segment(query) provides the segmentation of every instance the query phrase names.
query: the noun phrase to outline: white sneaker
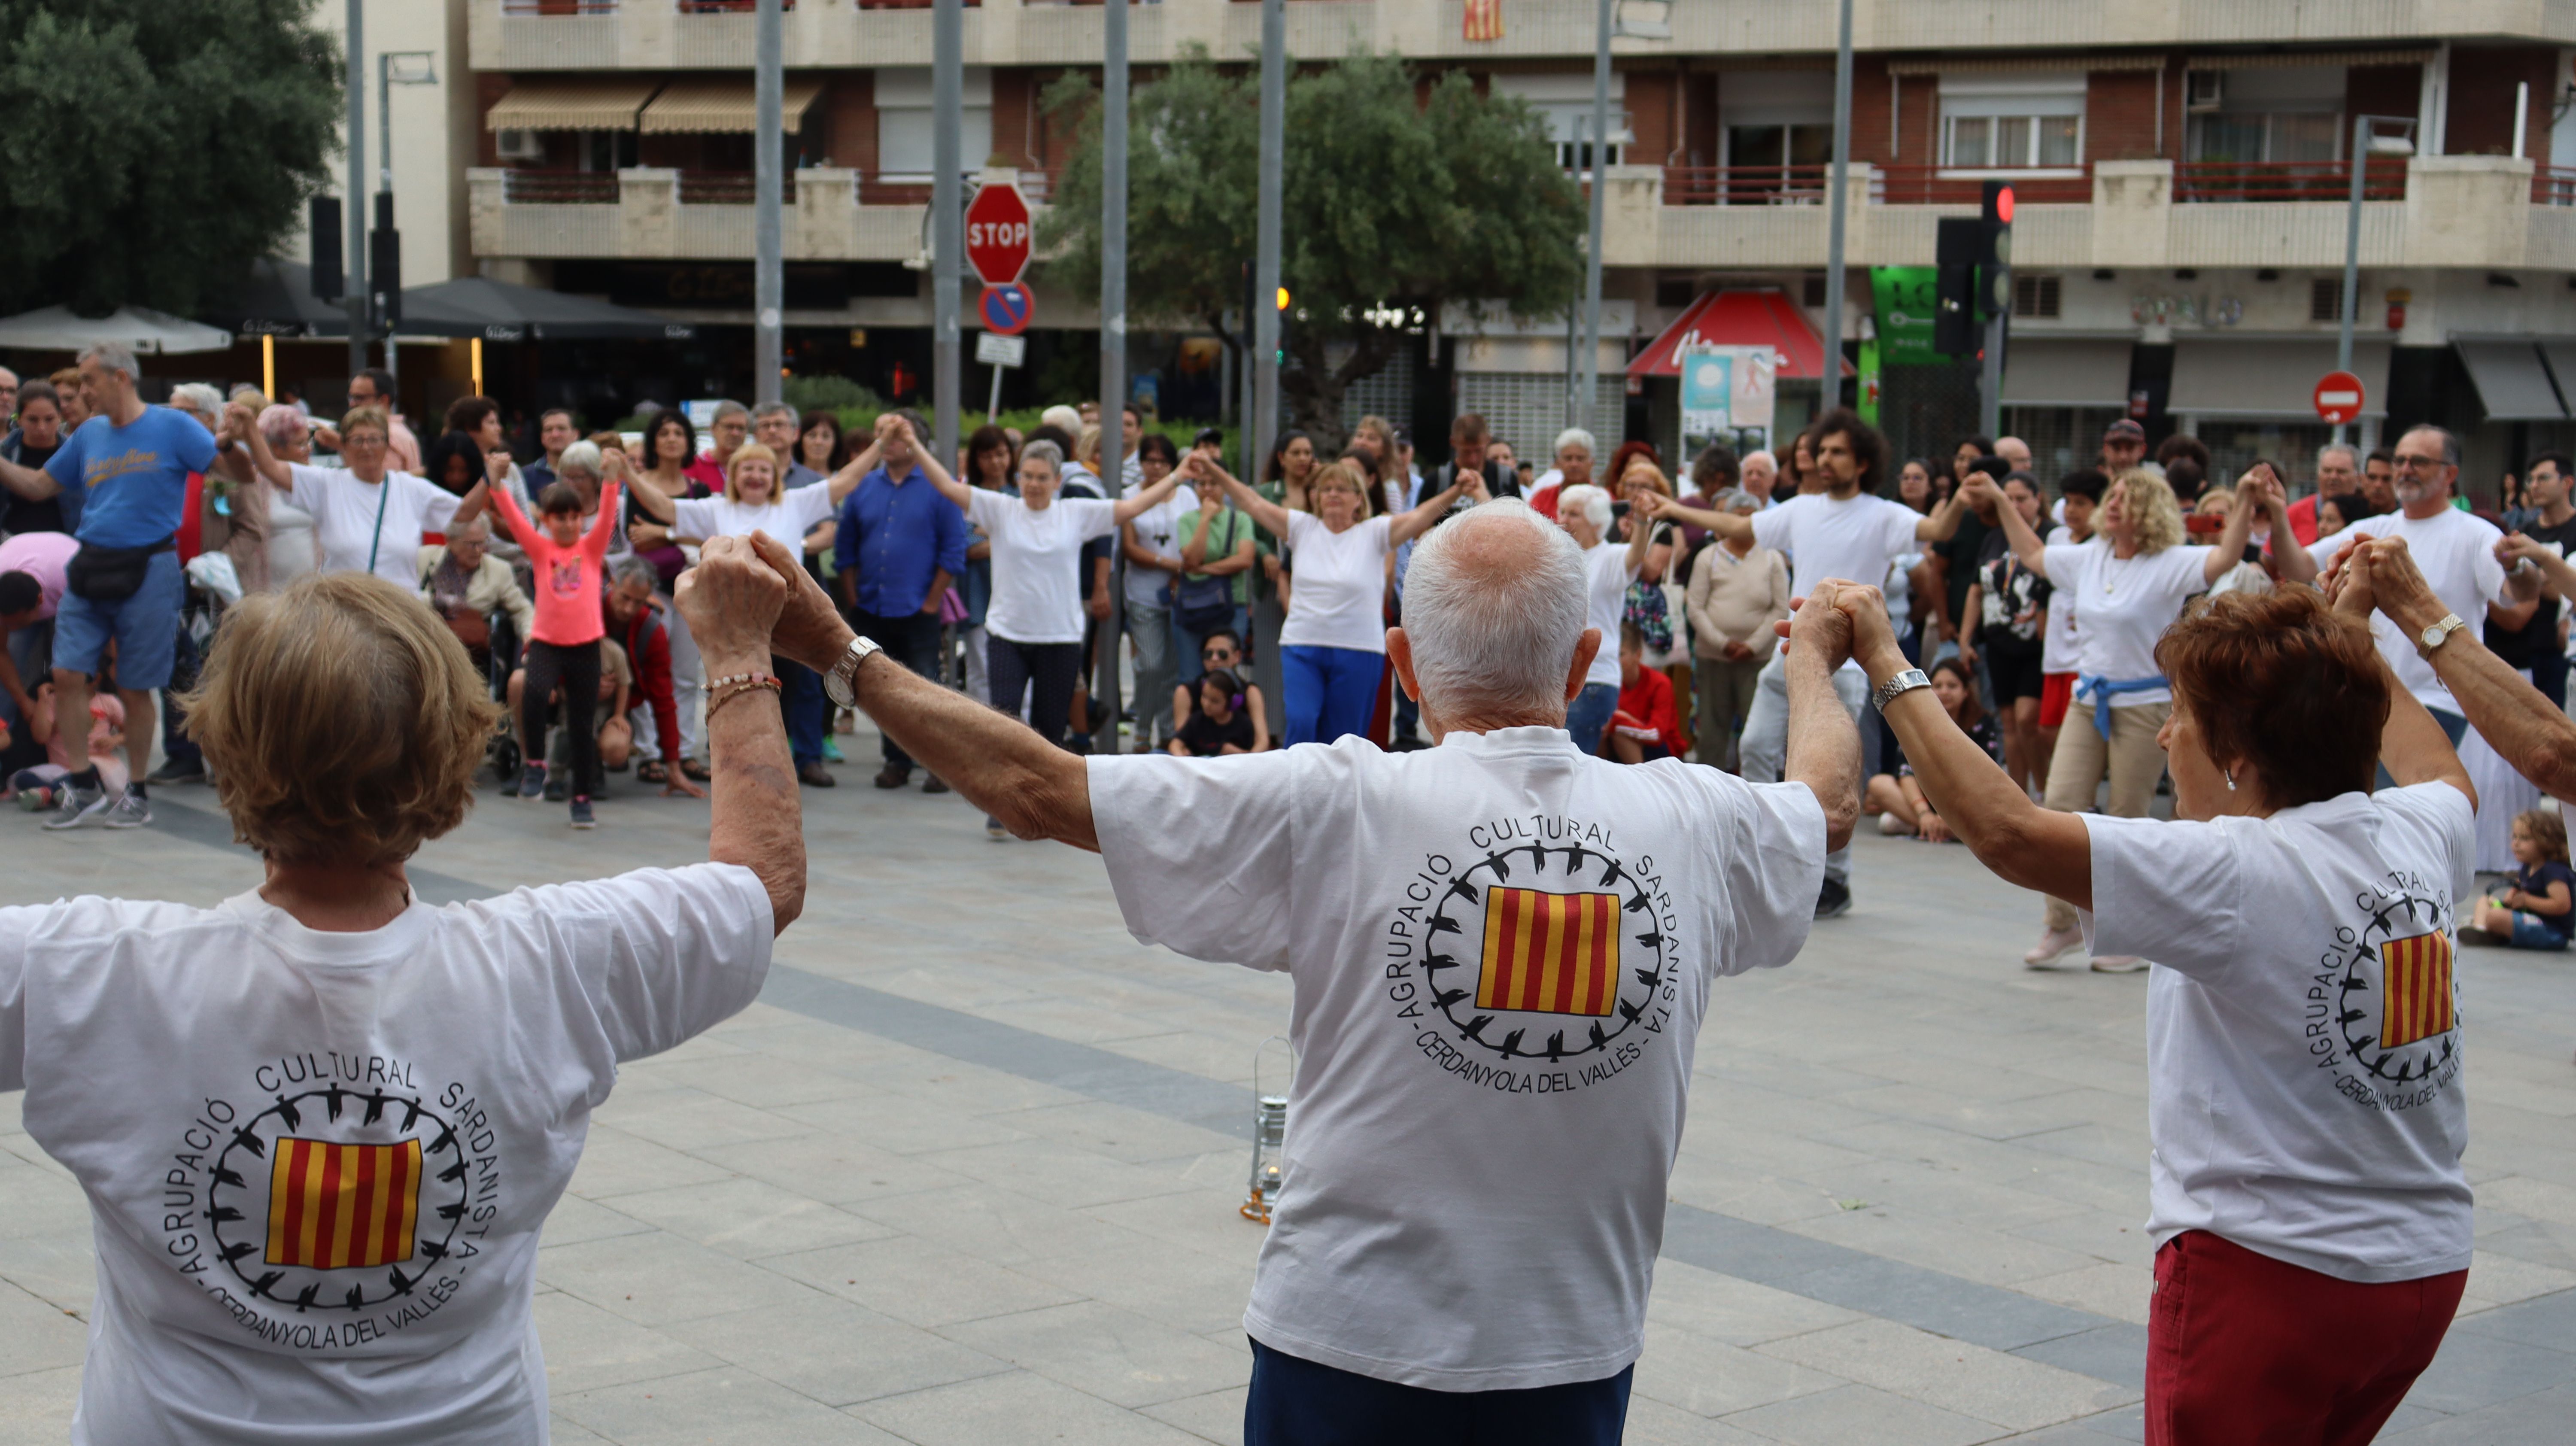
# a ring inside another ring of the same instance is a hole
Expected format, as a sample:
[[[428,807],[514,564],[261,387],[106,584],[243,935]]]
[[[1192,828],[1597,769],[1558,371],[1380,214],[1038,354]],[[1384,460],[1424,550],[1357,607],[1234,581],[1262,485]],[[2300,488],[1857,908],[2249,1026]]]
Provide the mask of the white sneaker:
[[[1881,834],[1887,836],[1900,836],[1909,835],[1914,832],[1913,828],[1906,824],[1899,815],[1892,811],[1881,813],[1878,820],[1878,827]]]
[[[152,817],[147,798],[129,788],[115,795],[100,812],[100,820],[106,827],[124,829],[149,825]]]
[[[2099,956],[2091,959],[2090,967],[2093,972],[2109,974],[2122,974],[2140,972],[2148,969],[2148,962],[2137,956]]]
[[[56,784],[58,802],[50,817],[42,825],[49,830],[64,830],[82,826],[103,813],[108,800],[102,788],[78,786],[64,779]]]
[[[2030,969],[2048,969],[2056,967],[2065,957],[2083,948],[2083,938],[2080,928],[2045,930],[2037,944],[2023,955],[2023,961]]]

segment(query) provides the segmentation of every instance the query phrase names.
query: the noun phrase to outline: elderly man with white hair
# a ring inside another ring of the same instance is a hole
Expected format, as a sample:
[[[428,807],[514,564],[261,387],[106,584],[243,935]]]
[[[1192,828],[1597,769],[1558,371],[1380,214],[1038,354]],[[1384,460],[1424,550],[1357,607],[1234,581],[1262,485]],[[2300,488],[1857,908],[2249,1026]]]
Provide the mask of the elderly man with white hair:
[[[1671,759],[1624,767],[1575,748],[1562,725],[1605,639],[1587,620],[1584,558],[1572,539],[1517,500],[1503,498],[1457,514],[1416,547],[1403,626],[1387,631],[1386,650],[1437,746],[1393,754],[1357,738],[1221,759],[1073,757],[1008,717],[918,677],[853,634],[785,548],[757,544],[795,590],[772,646],[820,670],[907,749],[1019,835],[1099,850],[1131,933],[1192,957],[1290,974],[1300,1066],[1291,1093],[1284,1176],[1244,1322],[1254,1344],[1246,1441],[1613,1443],[1619,1439],[1688,1093],[1696,1034],[1720,977],[1789,963],[1805,942],[1826,853],[1846,841],[1858,811],[1859,739],[1831,681],[1850,644],[1834,603],[1851,584],[1818,580],[1789,633],[1787,782],[1761,785]]]
[[[1756,450],[1743,456],[1739,464],[1741,488],[1757,500],[1759,507],[1768,507],[1773,499],[1773,490],[1778,480],[1779,468],[1777,457],[1770,450]]]
[[[1546,517],[1556,517],[1562,489],[1593,483],[1598,456],[1597,443],[1592,433],[1582,428],[1569,427],[1556,436],[1552,454],[1553,466],[1535,478],[1529,496],[1532,507]],[[1610,645],[1615,654],[1615,636]]]

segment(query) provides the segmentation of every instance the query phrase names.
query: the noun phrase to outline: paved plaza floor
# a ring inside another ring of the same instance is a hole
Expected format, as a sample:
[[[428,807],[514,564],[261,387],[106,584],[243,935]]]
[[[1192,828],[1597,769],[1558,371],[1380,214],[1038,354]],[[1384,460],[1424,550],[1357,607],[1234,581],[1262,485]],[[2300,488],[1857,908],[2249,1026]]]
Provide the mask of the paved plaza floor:
[[[758,1004],[691,1045],[625,1069],[544,1240],[537,1306],[559,1443],[1230,1443],[1238,1441],[1249,1355],[1239,1324],[1263,1227],[1241,1219],[1255,1047],[1288,1027],[1288,981],[1139,946],[1124,932],[1098,859],[1055,845],[992,842],[960,799],[869,789],[876,746],[858,734],[836,791],[806,791],[811,889]],[[1867,835],[1858,842],[1856,911],[1822,925],[1791,967],[1715,985],[1627,1433],[1631,1443],[2094,1443],[2137,1440],[2148,1287],[2142,977],[2023,971],[2038,902],[1992,878],[1963,851]],[[2576,960],[2473,949],[2461,965],[2479,1246],[2460,1320],[2384,1441],[2563,1443],[2576,1396]],[[18,1128],[17,1095],[0,1110],[0,1444],[65,1440],[95,1285],[84,1198]],[[562,807],[485,796],[468,824],[417,859],[415,885],[433,902],[703,857],[706,807],[625,784],[601,805],[597,833],[569,833]],[[258,881],[203,788],[163,790],[151,830],[44,835],[30,816],[0,815],[0,901],[100,892],[211,903]]]

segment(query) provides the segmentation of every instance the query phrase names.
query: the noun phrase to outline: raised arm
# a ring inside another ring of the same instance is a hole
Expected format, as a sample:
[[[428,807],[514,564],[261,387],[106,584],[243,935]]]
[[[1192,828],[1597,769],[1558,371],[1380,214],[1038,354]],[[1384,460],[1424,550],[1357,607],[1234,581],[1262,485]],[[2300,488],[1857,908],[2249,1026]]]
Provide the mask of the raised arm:
[[[1442,518],[1456,499],[1463,494],[1473,496],[1480,502],[1490,499],[1480,474],[1475,472],[1460,472],[1454,470],[1452,485],[1440,492],[1425,498],[1419,504],[1390,518],[1389,548],[1396,547],[1426,532]]]
[[[667,529],[675,524],[676,512],[673,499],[657,486],[647,485],[640,480],[632,489],[632,497],[639,508]]]
[[[1972,473],[1968,481],[1961,484],[1941,506],[1916,524],[1917,541],[1944,542],[1954,536],[1962,519],[1981,495],[1990,495],[2000,502],[2000,490],[1986,473]],[[2007,513],[2012,510],[2007,504],[1996,509]]]
[[[889,654],[875,654],[857,671],[856,694],[859,705],[910,756],[1023,839],[1053,838],[1097,853],[1099,847],[1091,810],[1086,769],[1082,759],[1050,744],[1017,719],[918,676]],[[820,672],[837,665],[855,635],[791,551],[762,534],[747,540],[783,581],[789,592],[770,645],[778,652]],[[787,788],[796,786],[781,744],[780,761]]]
[[[1646,577],[1645,569],[1653,549],[1657,522],[1651,512],[1642,507],[1632,507],[1627,521],[1630,533],[1625,566],[1630,578],[1642,578],[1649,582],[1660,582],[1660,576]],[[1649,493],[1657,497],[1661,493]]]
[[[1968,495],[1972,491],[1991,494],[1995,503],[1994,508],[2007,539],[2021,565],[2046,579],[2045,544],[2039,533],[2028,524],[1991,479],[1983,474],[1975,474],[1954,498]]]
[[[2576,599],[2576,570],[2555,550],[2517,531],[2502,538],[2496,546],[2497,557],[2511,570],[2520,562],[2530,562],[2537,571],[2546,590],[2560,599]]]
[[[2313,583],[2317,570],[2313,556],[2300,544],[2291,528],[2285,485],[2268,464],[2264,464],[2239,482],[2238,495],[2241,512],[2249,500],[2260,506],[2269,524],[2272,556],[2281,581],[2288,583]],[[2255,489],[2255,495],[2249,499],[2247,489],[2250,483]]]
[[[1120,497],[1113,505],[1113,519],[1122,527],[1136,517],[1158,505],[1171,495],[1181,479],[1178,471],[1168,473],[1154,483]]]
[[[1224,486],[1229,497],[1239,509],[1251,516],[1257,525],[1284,541],[1289,531],[1289,510],[1266,498],[1231,474],[1215,459],[1202,452],[1194,452],[1191,458],[1185,460],[1184,467],[1203,469],[1193,475],[1214,475]]]
[[[622,486],[617,478],[611,477],[602,481],[596,517],[591,531],[584,540],[585,548],[596,548],[603,557],[615,530]],[[509,511],[515,505],[506,488],[494,493],[497,503]]]
[[[751,868],[770,894],[775,931],[783,931],[802,911],[806,871],[799,788],[783,725],[780,691],[758,686],[737,697],[734,684],[711,695],[706,724],[713,769],[709,858]],[[814,588],[792,553],[764,535],[758,552],[742,537],[709,538],[697,564],[679,579],[675,599],[695,638],[709,679],[768,673],[773,633],[790,594],[786,575]]]
[[[234,402],[227,405],[226,417],[232,437],[246,443],[254,470],[274,486],[292,492],[292,472],[290,464],[274,455],[256,423],[256,414],[244,403]]]
[[[2576,723],[2486,647],[2472,627],[2454,630],[2430,657],[2432,668],[2460,705],[2464,716],[2506,761],[2553,797],[2576,798]],[[2336,611],[2366,621],[2375,607],[2411,641],[2449,614],[2413,563],[2403,538],[2364,538],[2345,551],[2327,580]],[[2436,780],[2451,783],[2475,802],[2477,795],[2445,732],[2392,674],[2388,680],[2392,708],[2383,732],[2381,763],[2400,786]]]
[[[2063,898],[2082,910],[2091,908],[2090,838],[2080,814],[2053,812],[2035,803],[1945,712],[1932,689],[1917,687],[1892,700],[1882,713],[1914,770],[1914,780],[1945,823],[1985,865],[2008,882]],[[1853,620],[1855,647],[1874,689],[1912,666],[1903,655],[1883,602],[1873,590],[1861,597],[1846,589],[1838,603]]]
[[[1650,521],[1668,521],[1709,531],[1722,540],[1734,540],[1751,536],[1753,531],[1752,519],[1748,516],[1688,506],[1659,493],[1648,493],[1641,499]]]
[[[43,468],[28,468],[16,462],[0,458],[0,485],[13,494],[31,501],[39,501],[56,496],[62,488]]]
[[[1861,739],[1835,690],[1831,675],[1850,654],[1852,635],[1849,616],[1835,607],[1835,599],[1855,587],[1875,598],[1876,590],[1830,579],[1817,587],[1818,596],[1805,599],[1786,627],[1789,645],[1785,676],[1789,713],[1788,744],[1783,766],[1783,781],[1805,784],[1815,796],[1826,818],[1828,852],[1847,846],[1861,807]]]

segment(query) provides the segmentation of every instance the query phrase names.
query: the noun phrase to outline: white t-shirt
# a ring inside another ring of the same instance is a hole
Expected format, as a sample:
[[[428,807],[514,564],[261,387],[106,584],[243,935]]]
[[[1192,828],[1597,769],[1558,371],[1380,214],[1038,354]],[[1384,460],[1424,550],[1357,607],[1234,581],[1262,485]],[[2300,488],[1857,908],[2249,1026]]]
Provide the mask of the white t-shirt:
[[[1261,1250],[1245,1329],[1273,1349],[1375,1378],[1449,1391],[1536,1387],[1611,1376],[1636,1358],[1700,1024],[1715,977],[1788,963],[1805,942],[1822,873],[1825,820],[1805,786],[1756,784],[1672,759],[1628,767],[1582,755],[1557,727],[1449,734],[1436,749],[1390,754],[1356,739],[1229,759],[1099,758],[1089,768],[1091,801],[1107,868],[1130,932],[1193,957],[1292,974],[1298,1069],[1288,1114],[1282,1195]]]
[[[1134,530],[1144,546],[1159,556],[1178,559],[1184,540],[1176,536],[1179,517],[1199,510],[1195,492],[1177,487],[1172,495],[1132,519]],[[1125,570],[1125,596],[1131,606],[1166,609],[1172,606],[1168,590],[1175,574],[1137,566],[1131,556]]]
[[[2467,1137],[2454,971],[2457,910],[2472,899],[2472,812],[2466,796],[2445,783],[2341,795],[2270,816],[2180,824],[2088,814],[2095,904],[2086,939],[2096,953],[2140,955],[2155,961],[2148,987],[2151,1233],[2157,1246],[2184,1230],[2206,1229],[2255,1252],[2352,1282],[2400,1281],[2467,1268],[2472,1253],[2472,1198],[2460,1161]]]
[[[1793,572],[1792,593],[1800,598],[1811,594],[1818,582],[1833,577],[1872,585],[1885,576],[1894,558],[1919,550],[1916,529],[1923,516],[1893,500],[1862,493],[1840,500],[1819,493],[1803,494],[1752,515],[1755,542],[1790,553]]]
[[[2433,516],[2418,521],[2399,514],[2370,517],[2309,548],[2321,571],[2357,538],[2394,536],[2405,539],[2411,558],[2443,605],[2468,625],[2468,637],[2478,636],[2490,601],[2512,602],[2506,591],[2505,570],[2492,551],[2502,535],[2496,527],[2468,512],[2446,506]],[[2460,715],[2461,706],[2414,645],[2384,614],[2373,612],[2371,624],[2379,651],[2400,683],[2426,707]]]
[[[1087,588],[1080,556],[1083,543],[1115,531],[1115,504],[1104,499],[1057,496],[1048,508],[1033,511],[1018,497],[977,488],[972,490],[968,517],[991,537],[992,592],[986,615],[989,631],[1006,641],[1032,644],[1081,643],[1085,630],[1084,600]]]
[[[292,502],[309,514],[320,542],[323,571],[368,571],[371,551],[374,573],[410,592],[418,590],[415,556],[427,532],[444,532],[462,499],[420,476],[388,469],[382,484],[365,483],[349,471],[289,463]]]
[[[1587,584],[1587,625],[1601,630],[1602,640],[1586,674],[1586,686],[1605,683],[1617,688],[1623,679],[1619,662],[1620,630],[1628,585],[1637,575],[1627,562],[1631,551],[1626,543],[1604,540],[1582,554]]]
[[[538,1444],[547,1436],[547,1382],[531,1310],[540,1227],[574,1172],[592,1110],[608,1097],[619,1063],[668,1049],[746,1006],[762,987],[771,953],[771,905],[756,875],[738,866],[707,864],[534,889],[477,904],[413,905],[381,930],[316,933],[250,893],[209,909],[95,898],[0,910],[0,1089],[23,1089],[26,1132],[79,1182],[90,1201],[99,1280],[74,1442]]]
[[[774,492],[775,501],[757,506],[745,505],[720,496],[673,499],[674,521],[671,530],[681,535],[704,539],[765,533],[802,557],[805,534],[834,515],[837,506],[829,488],[809,486]]]
[[[2052,586],[2043,641],[2042,673],[2071,673],[2083,670],[2083,656],[2076,614],[2074,590]],[[2098,533],[2081,544],[2074,541],[2071,529],[2060,526],[2052,530],[2047,540],[2050,547],[2094,546],[2100,544]]]
[[[2108,542],[2099,541],[2045,547],[2046,574],[2054,589],[2075,594],[2071,603],[2082,630],[2080,671],[2115,682],[2161,676],[2154,655],[2155,644],[2179,617],[2185,601],[2209,587],[2204,571],[2210,547],[2180,545],[2119,559]],[[2112,694],[2114,708],[2169,703],[2171,690],[2160,686]]]
[[[1326,646],[1383,654],[1385,648],[1384,593],[1391,518],[1381,513],[1335,534],[1314,514],[1290,510],[1287,540],[1292,553],[1293,575],[1289,609],[1278,636],[1281,646]]]

